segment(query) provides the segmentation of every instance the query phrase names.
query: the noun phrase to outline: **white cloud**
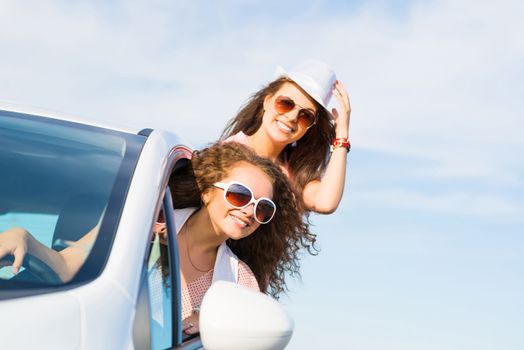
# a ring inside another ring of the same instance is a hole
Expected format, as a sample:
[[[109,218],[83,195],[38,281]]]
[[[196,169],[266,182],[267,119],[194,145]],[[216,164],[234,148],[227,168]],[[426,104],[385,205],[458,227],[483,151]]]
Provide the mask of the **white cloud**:
[[[457,191],[453,192],[436,193],[430,194],[424,192],[401,188],[395,188],[383,190],[358,190],[352,192],[351,197],[354,205],[358,205],[371,204],[375,206],[386,206],[398,209],[406,209],[415,212],[419,211],[450,216],[467,216],[480,217],[485,220],[523,221],[524,206],[522,201],[512,200],[498,194],[493,194],[462,192]]]
[[[354,144],[362,147],[431,161],[432,168],[421,168],[416,174],[422,177],[457,178],[504,182],[511,186],[521,185],[524,160],[514,155],[524,151],[522,111],[524,41],[516,33],[524,31],[521,15],[524,5],[517,1],[502,1],[494,11],[492,2],[442,0],[412,3],[401,16],[392,15],[383,4],[367,3],[343,14],[322,12],[327,3],[315,2],[310,9],[300,6],[283,20],[267,10],[263,3],[224,1],[212,4],[159,1],[155,2],[77,3],[54,1],[2,2],[0,40],[3,50],[0,60],[0,98],[105,118],[121,118],[181,130],[197,143],[216,139],[226,122],[249,96],[272,77],[274,67],[278,64],[289,66],[303,57],[318,57],[331,63],[350,91],[354,111],[351,130]],[[247,9],[253,11],[259,3],[260,12],[246,14]]]
[[[376,163],[370,173],[359,173],[355,168],[350,175],[351,189],[343,200],[352,206],[392,206],[446,216],[463,215],[482,220],[518,220],[524,208],[523,199],[507,196],[491,186],[476,186],[476,190],[454,192],[446,186],[448,180],[494,183],[505,189],[522,188],[524,165],[523,111],[524,107],[524,40],[523,3],[518,0],[488,1],[458,0],[408,1],[401,13],[390,13],[387,1],[364,1],[350,9],[327,10],[333,4],[353,2],[315,1],[309,9],[304,2],[220,1],[101,1],[81,2],[37,0],[16,1],[0,0],[0,98],[99,118],[131,120],[147,126],[172,128],[197,144],[216,139],[226,122],[249,96],[271,78],[276,64],[288,67],[302,58],[315,57],[330,62],[351,93],[353,109],[351,135],[355,153],[365,149],[401,158],[410,165],[395,175],[408,181],[392,184],[387,173]],[[447,344],[408,344],[388,339],[391,348],[463,348],[464,341],[452,329],[439,332]],[[348,315],[328,322],[336,336],[344,333]],[[329,230],[348,227],[342,207],[334,216]],[[356,184],[369,176],[379,180],[383,186],[370,191]],[[419,177],[425,185],[436,184],[432,191],[411,187],[409,179]],[[478,326],[470,334],[491,333],[496,327]],[[322,271],[317,278],[340,278],[329,268]],[[321,298],[318,303],[326,310],[334,310],[328,298]],[[374,342],[366,338],[367,348],[384,348],[382,341]],[[294,342],[302,341],[299,336],[310,315],[305,315]],[[325,255],[331,268],[339,257]],[[335,307],[342,310],[348,303],[343,297]],[[427,310],[434,311],[443,304],[438,301]],[[319,239],[329,240],[333,231]],[[307,302],[297,308],[307,311]],[[307,301],[319,296],[307,294]],[[339,337],[328,341],[348,341]],[[383,313],[369,316],[381,319]],[[353,343],[359,345],[359,339],[353,336]]]

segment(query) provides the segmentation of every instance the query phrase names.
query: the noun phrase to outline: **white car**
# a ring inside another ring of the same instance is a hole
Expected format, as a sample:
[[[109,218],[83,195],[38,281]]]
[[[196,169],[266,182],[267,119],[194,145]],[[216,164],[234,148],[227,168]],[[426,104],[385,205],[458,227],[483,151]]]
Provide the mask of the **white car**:
[[[293,321],[271,297],[225,282],[215,283],[206,295],[200,313],[200,334],[192,337],[182,335],[178,256],[172,215],[165,215],[169,236],[167,245],[161,244],[151,231],[162,206],[164,213],[172,213],[172,201],[167,184],[172,172],[191,157],[191,150],[182,144],[175,134],[161,130],[116,127],[72,117],[0,105],[0,233],[13,226],[24,227],[45,246],[58,250],[72,244],[99,223],[97,238],[92,245],[83,247],[87,257],[84,264],[71,281],[64,283],[50,267],[34,257],[26,255],[22,271],[14,276],[7,256],[0,267],[0,349],[201,349],[279,349],[287,346],[293,331]]]

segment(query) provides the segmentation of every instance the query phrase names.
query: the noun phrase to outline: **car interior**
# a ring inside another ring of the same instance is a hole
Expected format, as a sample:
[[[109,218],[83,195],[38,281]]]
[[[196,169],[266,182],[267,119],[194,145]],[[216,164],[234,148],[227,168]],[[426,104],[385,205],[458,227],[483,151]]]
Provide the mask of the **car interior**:
[[[27,120],[3,118],[0,124],[0,163],[3,169],[0,173],[0,232],[12,227],[24,227],[38,240],[45,245],[58,251],[64,249],[69,242],[77,240],[97,224],[105,210],[122,158],[121,149],[104,147],[95,142],[88,142],[84,130],[69,130],[59,125],[54,128],[47,126],[44,134],[41,129],[41,125],[33,124]],[[40,280],[27,269],[16,276],[17,280],[36,281]],[[5,279],[11,278],[6,268],[1,268],[0,278]]]

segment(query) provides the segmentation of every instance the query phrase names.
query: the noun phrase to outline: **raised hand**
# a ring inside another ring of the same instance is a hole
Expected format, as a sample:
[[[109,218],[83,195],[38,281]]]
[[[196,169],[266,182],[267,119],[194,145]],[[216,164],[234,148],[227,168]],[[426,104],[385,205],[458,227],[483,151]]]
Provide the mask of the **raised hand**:
[[[333,94],[339,103],[340,107],[339,106],[340,111],[333,107],[332,112],[336,125],[336,138],[348,138],[349,131],[349,127],[351,108],[349,96],[344,86],[341,81],[337,80],[333,90]]]
[[[160,239],[160,243],[167,245],[167,231],[166,224],[164,223],[156,222],[154,225],[153,233],[157,235],[158,235],[159,239]]]

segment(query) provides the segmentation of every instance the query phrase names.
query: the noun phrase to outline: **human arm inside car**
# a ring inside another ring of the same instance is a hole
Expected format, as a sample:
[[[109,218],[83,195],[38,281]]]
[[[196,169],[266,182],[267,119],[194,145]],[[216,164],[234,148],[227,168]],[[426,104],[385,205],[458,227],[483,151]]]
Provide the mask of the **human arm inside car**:
[[[30,232],[23,228],[17,227],[11,228],[0,234],[0,259],[8,255],[14,255],[13,268],[13,273],[18,273],[26,254],[30,254],[41,260],[57,273],[62,281],[67,282],[72,279],[84,262],[96,237],[99,229],[99,225],[97,225],[76,242],[64,242],[69,246],[59,252],[53,250],[41,243],[32,236]]]

